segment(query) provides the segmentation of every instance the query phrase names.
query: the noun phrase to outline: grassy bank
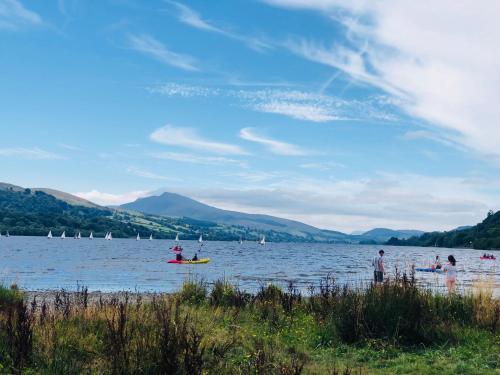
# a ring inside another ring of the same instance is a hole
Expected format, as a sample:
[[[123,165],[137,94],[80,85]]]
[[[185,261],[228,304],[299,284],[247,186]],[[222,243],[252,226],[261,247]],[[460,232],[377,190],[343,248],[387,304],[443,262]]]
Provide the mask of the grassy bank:
[[[221,280],[210,287],[201,281],[189,282],[176,294],[151,298],[147,302],[136,296],[132,299],[103,298],[90,301],[86,290],[71,294],[57,292],[49,305],[36,299],[26,302],[19,291],[0,287],[0,362],[3,373],[35,373],[58,374],[76,373],[221,374],[363,374],[411,373],[415,374],[496,373],[500,371],[499,337],[500,301],[482,293],[445,297],[417,287],[412,277],[402,277],[378,287],[371,286],[361,291],[337,286],[331,278],[324,279],[319,287],[303,297],[291,284],[285,291],[273,286],[263,287],[257,294],[248,294]]]

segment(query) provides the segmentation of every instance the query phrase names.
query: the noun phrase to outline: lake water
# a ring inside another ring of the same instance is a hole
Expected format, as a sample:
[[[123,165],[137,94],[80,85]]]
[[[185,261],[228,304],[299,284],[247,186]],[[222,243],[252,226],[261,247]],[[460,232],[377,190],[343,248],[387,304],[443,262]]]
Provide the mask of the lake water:
[[[248,291],[253,291],[269,282],[285,285],[291,279],[304,291],[310,284],[318,285],[320,280],[330,273],[341,283],[359,285],[372,279],[371,260],[382,246],[278,243],[269,243],[264,246],[248,242],[241,245],[235,242],[205,242],[199,257],[211,257],[211,263],[198,265],[185,265],[167,264],[166,260],[175,257],[169,249],[174,244],[171,240],[152,240],[114,239],[110,241],[99,239],[68,239],[12,236],[0,238],[0,281],[7,285],[15,281],[22,289],[33,290],[64,289],[75,290],[79,284],[87,286],[90,291],[116,291],[120,290],[168,292],[177,290],[186,278],[202,278],[209,282],[225,277]],[[464,288],[481,278],[493,281],[497,295],[500,277],[497,265],[499,261],[480,261],[481,250],[457,249],[383,246],[385,250],[386,268],[391,277],[396,269],[409,269],[413,263],[418,267],[427,265],[438,253],[443,261],[452,253],[457,260],[459,272],[459,287]],[[417,278],[420,283],[436,288],[444,288],[444,279],[442,275],[427,273],[417,273]],[[181,241],[185,256],[192,256],[200,246],[196,241]],[[489,251],[499,258],[500,252]]]

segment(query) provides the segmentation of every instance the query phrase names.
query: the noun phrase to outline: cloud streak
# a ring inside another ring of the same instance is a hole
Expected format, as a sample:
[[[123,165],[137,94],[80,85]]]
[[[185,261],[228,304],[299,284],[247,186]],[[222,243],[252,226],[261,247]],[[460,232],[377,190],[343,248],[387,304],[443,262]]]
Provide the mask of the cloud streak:
[[[199,151],[205,151],[218,154],[241,155],[246,155],[247,153],[240,147],[236,145],[218,142],[206,139],[199,136],[194,129],[190,128],[176,127],[170,125],[166,125],[156,130],[150,135],[150,139],[155,142],[160,144],[183,147]]]
[[[266,147],[270,152],[278,155],[295,156],[303,156],[308,154],[305,150],[295,145],[288,143],[280,141],[267,137],[261,135],[256,132],[254,128],[244,128],[240,130],[239,135],[242,139],[262,145]]]
[[[24,27],[31,26],[40,26],[43,22],[41,17],[36,13],[24,7],[21,2],[14,0],[0,0],[0,29],[5,29],[13,31],[17,31]]]
[[[155,153],[150,153],[151,156],[158,159],[169,160],[185,163],[197,164],[204,165],[216,165],[237,166],[241,168],[246,168],[248,167],[245,161],[229,158],[224,157],[204,156],[197,155],[189,153],[169,152],[159,152]]]
[[[25,159],[34,160],[48,160],[65,159],[61,155],[46,151],[37,147],[31,148],[15,147],[17,148],[0,148],[0,156],[8,157]]]
[[[188,71],[199,71],[196,60],[191,56],[171,51],[162,43],[150,35],[144,34],[139,35],[128,35],[129,47],[135,50],[153,58],[165,64]]]

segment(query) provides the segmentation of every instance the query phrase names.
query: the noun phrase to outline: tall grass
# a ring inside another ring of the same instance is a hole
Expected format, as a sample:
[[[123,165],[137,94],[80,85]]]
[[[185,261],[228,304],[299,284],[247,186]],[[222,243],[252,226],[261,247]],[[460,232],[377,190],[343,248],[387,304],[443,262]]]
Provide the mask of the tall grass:
[[[17,290],[0,287],[0,370],[9,373],[37,372],[55,374],[78,373],[129,374],[143,373],[160,374],[272,374],[297,375],[304,372],[315,373],[318,350],[333,350],[350,345],[383,348],[387,346],[409,350],[417,348],[461,344],[471,330],[481,337],[493,337],[498,334],[500,302],[487,293],[444,296],[417,287],[412,276],[404,275],[381,285],[370,285],[363,289],[353,289],[337,285],[332,277],[324,278],[318,288],[311,288],[309,295],[304,296],[291,283],[285,290],[272,285],[264,286],[255,294],[246,293],[225,280],[219,280],[210,287],[203,281],[187,281],[178,293],[171,295],[158,295],[145,302],[140,298],[106,298],[90,299],[86,288],[79,288],[78,293],[56,292],[51,303],[34,299],[28,303]],[[331,373],[359,373],[349,368],[330,365]],[[495,356],[491,363],[499,363]]]

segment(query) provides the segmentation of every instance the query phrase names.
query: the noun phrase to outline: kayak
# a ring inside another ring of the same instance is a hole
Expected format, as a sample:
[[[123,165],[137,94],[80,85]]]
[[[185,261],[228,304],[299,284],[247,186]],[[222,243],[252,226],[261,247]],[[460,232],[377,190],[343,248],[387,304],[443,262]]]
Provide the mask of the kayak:
[[[174,264],[201,264],[208,263],[210,260],[210,258],[202,258],[200,259],[195,261],[191,260],[184,260],[180,261],[174,260],[168,260],[167,263]]]
[[[488,258],[490,257],[485,257],[481,256],[480,259],[483,260],[496,260],[496,257]]]
[[[441,273],[444,272],[440,269],[430,268],[415,268],[415,271],[422,272],[430,272]]]

